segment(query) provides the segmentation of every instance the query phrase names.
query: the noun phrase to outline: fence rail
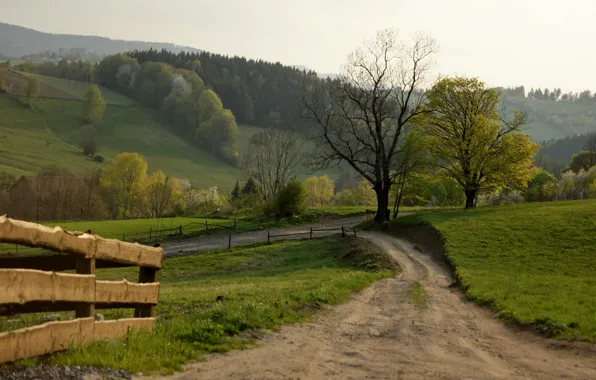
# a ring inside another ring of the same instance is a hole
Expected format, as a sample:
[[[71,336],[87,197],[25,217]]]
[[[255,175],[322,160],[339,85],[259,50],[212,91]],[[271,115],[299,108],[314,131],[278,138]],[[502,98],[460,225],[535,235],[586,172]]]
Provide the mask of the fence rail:
[[[84,342],[125,336],[129,330],[151,329],[155,323],[154,313],[159,297],[159,285],[156,274],[163,264],[163,249],[111,239],[105,239],[93,234],[67,232],[57,227],[51,228],[32,223],[15,220],[0,216],[0,242],[42,248],[64,254],[36,257],[0,257],[0,315],[12,315],[18,313],[33,313],[45,311],[75,311],[75,319],[71,321],[51,322],[42,325],[0,333],[0,363],[8,362],[61,350]],[[140,267],[138,283],[124,281],[101,281],[96,279],[95,268],[136,266]],[[95,308],[135,308],[134,318],[109,321],[95,321]],[[55,273],[60,271],[76,269],[76,274]]]
[[[352,229],[351,231],[343,226],[339,227],[325,228],[318,229],[314,229],[311,226],[310,229],[302,232],[295,232],[283,234],[273,235],[268,230],[267,239],[267,243],[270,244],[272,238],[285,237],[295,236],[302,235],[309,235],[309,239],[313,239],[313,234],[317,232],[341,231],[342,236],[346,236],[347,233],[352,232],[356,237],[356,228]],[[230,248],[230,243],[229,246]]]
[[[122,233],[122,241],[134,241],[150,243],[161,240],[165,237],[197,237],[203,235],[207,235],[215,233],[219,231],[225,231],[229,233],[237,231],[237,222],[235,218],[232,224],[218,224],[206,222],[202,223],[195,222],[184,225],[180,225],[176,227],[164,229],[153,229],[151,226],[148,231],[130,234]]]

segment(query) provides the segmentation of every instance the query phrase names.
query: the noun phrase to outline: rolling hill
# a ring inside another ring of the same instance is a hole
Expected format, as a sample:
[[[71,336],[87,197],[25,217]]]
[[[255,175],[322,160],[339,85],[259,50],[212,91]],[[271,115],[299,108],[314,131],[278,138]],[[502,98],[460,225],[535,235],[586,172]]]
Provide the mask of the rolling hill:
[[[25,107],[17,95],[0,94],[0,170],[14,175],[35,174],[48,167],[66,168],[75,173],[81,173],[101,165],[82,155],[77,143],[79,129],[84,125],[82,103],[80,99],[88,84],[61,79],[37,76],[41,83],[40,98],[34,100],[31,108]],[[130,151],[142,153],[148,161],[150,171],[162,169],[167,175],[189,180],[193,185],[199,187],[218,186],[224,191],[230,190],[236,180],[244,178],[242,171],[207,153],[172,133],[158,122],[157,112],[141,106],[125,96],[102,89],[108,105],[101,123],[96,126],[98,133],[98,153],[108,159],[122,152]],[[43,97],[57,94],[63,95],[59,97]]]
[[[200,50],[192,47],[175,45],[171,43],[135,41],[115,40],[104,37],[46,33],[23,27],[0,22],[0,52],[3,56],[15,58],[46,51],[57,51],[62,48],[79,48],[98,55],[107,55],[136,49],[141,50],[152,48],[156,50],[166,49],[177,53],[183,50],[189,52],[200,52]]]

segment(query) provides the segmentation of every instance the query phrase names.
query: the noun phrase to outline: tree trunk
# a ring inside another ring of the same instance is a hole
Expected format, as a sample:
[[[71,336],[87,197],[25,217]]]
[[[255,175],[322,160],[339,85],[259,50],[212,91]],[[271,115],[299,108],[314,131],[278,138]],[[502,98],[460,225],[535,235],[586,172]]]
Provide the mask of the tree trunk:
[[[389,191],[390,187],[388,186],[389,182],[385,180],[385,186],[382,180],[375,183],[374,189],[377,197],[377,210],[374,221],[385,228],[389,219],[390,215],[389,204]]]
[[[466,199],[466,203],[465,207],[466,209],[475,207],[475,202],[477,190],[475,189],[471,190],[466,190],[465,193]]]

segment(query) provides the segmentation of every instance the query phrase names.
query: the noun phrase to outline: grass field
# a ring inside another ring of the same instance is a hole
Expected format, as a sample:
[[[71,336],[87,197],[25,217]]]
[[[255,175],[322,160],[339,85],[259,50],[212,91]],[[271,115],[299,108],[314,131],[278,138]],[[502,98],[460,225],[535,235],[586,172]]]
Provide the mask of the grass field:
[[[179,369],[181,364],[208,352],[222,352],[249,344],[255,329],[272,328],[280,324],[296,322],[306,319],[322,304],[335,304],[346,301],[354,291],[358,291],[378,280],[392,275],[395,269],[389,257],[366,242],[353,238],[328,237],[330,238],[276,243],[271,245],[257,245],[191,256],[167,259],[160,274],[161,289],[158,310],[159,320],[157,328],[151,333],[130,335],[126,341],[94,343],[84,348],[68,351],[49,358],[50,362],[63,365],[88,365],[127,369],[132,372],[169,372]],[[117,270],[97,270],[98,279],[117,280],[137,277],[137,270],[124,268]],[[123,311],[108,312],[103,313],[108,318],[124,317]],[[36,360],[28,360],[27,364],[34,364]],[[26,323],[36,323],[30,319]]]
[[[75,173],[79,174],[101,165],[81,155],[81,150],[76,145],[78,138],[78,131],[84,123],[82,116],[82,102],[53,99],[33,100],[35,109],[25,108],[20,101],[4,94],[0,95],[0,170],[18,176],[26,174],[36,174],[44,168],[51,166],[66,168]],[[97,126],[98,134],[98,153],[109,159],[121,152],[138,152],[144,155],[149,164],[149,171],[161,169],[168,175],[183,179],[188,179],[194,186],[201,187],[217,186],[226,193],[233,188],[235,180],[243,178],[242,171],[197,148],[192,144],[173,134],[156,121],[157,117],[154,111],[141,107],[126,107],[109,105],[106,109],[102,123]]]
[[[22,74],[28,76],[37,78],[40,82],[42,84],[64,92],[77,99],[82,100],[90,85],[90,83],[45,76],[32,73],[19,72]],[[137,104],[134,100],[126,96],[100,86],[100,89],[107,104],[118,105],[124,105],[124,106]],[[41,92],[39,96],[43,96]]]
[[[400,220],[398,224],[410,224],[423,221],[429,222],[442,233],[446,240],[445,246],[447,256],[455,266],[467,295],[478,303],[489,305],[505,319],[535,327],[539,330],[560,338],[596,340],[596,218],[596,200],[584,201],[539,203],[483,208],[467,211],[451,211],[420,213]]]

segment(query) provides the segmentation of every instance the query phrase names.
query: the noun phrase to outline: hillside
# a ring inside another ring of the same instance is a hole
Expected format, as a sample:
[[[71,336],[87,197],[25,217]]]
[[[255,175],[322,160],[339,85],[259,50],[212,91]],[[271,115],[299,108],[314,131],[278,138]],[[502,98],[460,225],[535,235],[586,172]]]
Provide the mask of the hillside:
[[[157,50],[166,49],[175,52],[183,51],[196,52],[201,51],[191,47],[177,45],[172,43],[116,40],[104,37],[46,33],[23,27],[4,23],[0,23],[0,54],[6,57],[10,57],[17,58],[23,56],[46,51],[57,51],[62,48],[73,48],[84,49],[89,52],[99,55],[105,55],[138,49],[141,50],[152,48]]]
[[[83,125],[82,114],[82,102],[70,100],[45,98],[35,99],[33,109],[25,108],[21,101],[12,96],[0,93],[0,112],[3,116],[0,120],[0,170],[8,172],[16,176],[26,174],[35,174],[44,168],[55,166],[68,169],[77,174],[101,165],[81,155],[81,149],[76,146],[78,130]],[[104,119],[97,127],[98,135],[98,153],[108,159],[121,152],[129,151],[142,153],[147,159],[150,171],[162,169],[167,175],[189,180],[193,185],[200,187],[217,186],[227,191],[231,189],[236,179],[242,179],[241,171],[202,151],[183,139],[176,136],[159,124],[155,112],[140,106],[125,106],[109,104],[104,115]]]
[[[530,123],[527,127],[527,132],[531,134],[534,140],[538,142],[593,132],[596,132],[596,113],[594,110],[595,103],[589,102],[584,103],[580,102],[553,101],[510,96],[504,96],[503,100],[507,110],[519,109],[528,113]]]

